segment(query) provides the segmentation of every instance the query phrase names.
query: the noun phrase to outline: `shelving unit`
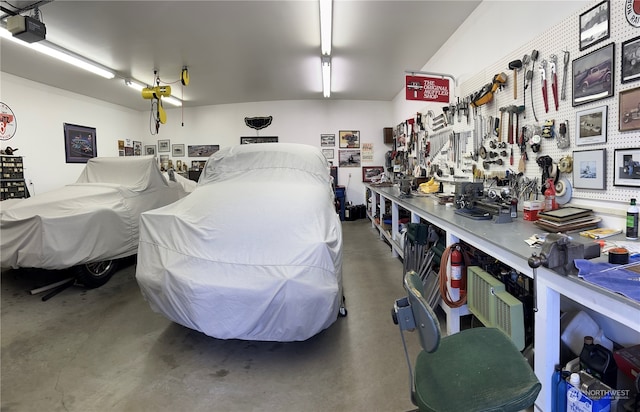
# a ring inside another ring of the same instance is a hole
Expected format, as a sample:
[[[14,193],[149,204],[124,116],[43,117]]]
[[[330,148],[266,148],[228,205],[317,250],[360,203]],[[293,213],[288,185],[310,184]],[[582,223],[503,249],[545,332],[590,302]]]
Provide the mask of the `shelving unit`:
[[[536,249],[531,249],[523,240],[540,231],[531,223],[519,218],[510,223],[498,224],[488,221],[478,221],[454,214],[454,208],[436,204],[434,197],[403,197],[398,187],[378,187],[366,185],[368,217],[372,219],[372,226],[378,230],[380,236],[390,244],[393,256],[402,256],[402,247],[397,240],[399,235],[398,211],[403,208],[411,213],[411,221],[417,223],[423,221],[433,224],[446,232],[446,246],[462,241],[478,249],[531,278],[532,270],[528,265],[528,259]],[[537,271],[536,293],[538,310],[535,315],[534,345],[535,349],[534,370],[542,384],[542,389],[536,403],[538,410],[551,410],[551,378],[560,356],[560,297],[567,298],[604,316],[640,334],[640,303],[608,290],[587,282],[573,275],[564,276],[541,266]],[[460,329],[460,317],[470,313],[466,306],[453,309],[441,303],[446,315],[446,333],[457,333]],[[375,221],[374,217],[387,208],[391,210],[392,220],[390,230]],[[459,296],[450,296],[455,300]]]
[[[24,177],[23,157],[17,156],[2,155],[0,158],[0,201],[8,199],[17,199],[29,197],[29,195]]]

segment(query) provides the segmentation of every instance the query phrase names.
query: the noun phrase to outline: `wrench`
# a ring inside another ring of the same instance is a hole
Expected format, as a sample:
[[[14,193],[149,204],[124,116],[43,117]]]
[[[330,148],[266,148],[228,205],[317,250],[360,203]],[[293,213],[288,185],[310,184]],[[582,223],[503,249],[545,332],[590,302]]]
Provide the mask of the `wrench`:
[[[561,95],[561,100],[566,100],[567,74],[568,76],[568,65],[570,56],[569,51],[564,51],[564,53],[563,77]]]
[[[547,89],[546,70],[547,62],[546,60],[542,60],[539,67],[539,73],[540,71],[542,90],[543,100],[545,108],[545,112],[549,113],[548,112],[548,100]]]
[[[549,59],[550,61],[550,65],[552,88],[553,95],[555,106],[556,112],[558,109],[558,97],[557,78],[557,74],[556,70],[557,64],[557,56],[552,54]]]

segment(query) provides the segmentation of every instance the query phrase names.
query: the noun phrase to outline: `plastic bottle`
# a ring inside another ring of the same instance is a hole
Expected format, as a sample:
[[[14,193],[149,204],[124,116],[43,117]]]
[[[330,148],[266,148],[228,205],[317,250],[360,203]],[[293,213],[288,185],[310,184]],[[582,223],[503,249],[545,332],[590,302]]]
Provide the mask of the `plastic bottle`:
[[[632,240],[638,240],[638,228],[639,210],[637,205],[636,207],[636,199],[632,198],[630,201],[630,205],[627,211],[626,228],[626,238]]]
[[[545,211],[549,211],[559,209],[556,200],[556,196],[555,185],[552,178],[547,179],[547,188],[544,192],[545,199],[544,208]]]

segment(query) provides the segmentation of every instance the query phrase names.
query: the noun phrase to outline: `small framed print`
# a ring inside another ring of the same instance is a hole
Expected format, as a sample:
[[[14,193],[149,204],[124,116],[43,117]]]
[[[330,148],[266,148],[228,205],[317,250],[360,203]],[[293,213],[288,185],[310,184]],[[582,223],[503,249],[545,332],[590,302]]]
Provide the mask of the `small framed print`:
[[[140,141],[133,141],[134,156],[141,156],[142,154],[142,142]]]
[[[633,38],[623,42],[621,48],[621,82],[623,83],[640,80],[640,35],[639,37]]]
[[[327,160],[330,160],[334,159],[334,149],[322,149],[322,153]]]
[[[241,137],[240,140],[241,138],[240,144],[250,144],[271,143],[277,143],[278,141],[278,137],[276,136],[269,136],[267,137]]]
[[[614,154],[614,180],[613,182],[615,186],[625,186],[640,187],[640,148],[629,148],[627,149],[615,149]]]
[[[156,153],[156,145],[145,145],[145,154],[148,155],[155,155]]]
[[[172,156],[175,157],[184,157],[185,155],[185,144],[173,144],[172,147]]]
[[[339,132],[339,148],[348,148],[350,149],[355,148],[360,148],[360,132],[353,130],[343,130]]]
[[[607,138],[607,106],[603,106],[596,108],[576,112],[576,137],[575,142],[576,146],[592,144],[605,143]]]
[[[596,149],[598,150],[573,151],[573,187],[579,189],[596,189],[600,190],[605,189],[606,153],[605,149]]]
[[[624,132],[629,131],[640,130],[640,87],[619,92],[619,131]]]
[[[321,147],[335,147],[335,134],[322,134],[320,135],[321,143]]]
[[[610,44],[573,60],[572,66],[573,90],[573,106],[589,103],[598,100],[613,96],[614,90],[614,66],[615,44],[610,42]]]
[[[77,125],[67,123],[63,123],[64,133],[64,142],[66,163],[87,163],[89,159],[97,157],[96,128]]]
[[[362,169],[362,176],[363,182],[371,182],[375,179],[377,179],[380,175],[384,174],[384,167],[382,166],[363,166]]]
[[[158,140],[158,152],[170,152],[170,140],[168,139],[164,140]]]
[[[338,161],[340,167],[361,167],[361,154],[360,150],[339,150],[339,157]]]
[[[596,5],[584,13],[580,15],[579,24],[580,40],[580,50],[584,50],[610,37],[610,13],[609,0],[605,0]]]

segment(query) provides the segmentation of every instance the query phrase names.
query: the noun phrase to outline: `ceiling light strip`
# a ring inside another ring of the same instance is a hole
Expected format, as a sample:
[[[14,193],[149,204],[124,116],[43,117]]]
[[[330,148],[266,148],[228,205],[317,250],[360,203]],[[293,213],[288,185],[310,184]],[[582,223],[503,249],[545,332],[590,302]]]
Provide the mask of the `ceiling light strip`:
[[[323,96],[326,98],[330,97],[331,85],[331,59],[327,56],[322,56],[322,70],[323,92]]]
[[[332,0],[319,0],[320,10],[320,21],[321,43],[321,53],[324,55],[331,55],[332,39]]]
[[[9,31],[3,28],[0,28],[0,37],[4,38],[18,44],[67,63],[77,67],[88,71],[108,79],[111,79],[115,77],[115,72],[107,68],[54,44],[45,40],[34,43],[28,43],[13,37]]]

